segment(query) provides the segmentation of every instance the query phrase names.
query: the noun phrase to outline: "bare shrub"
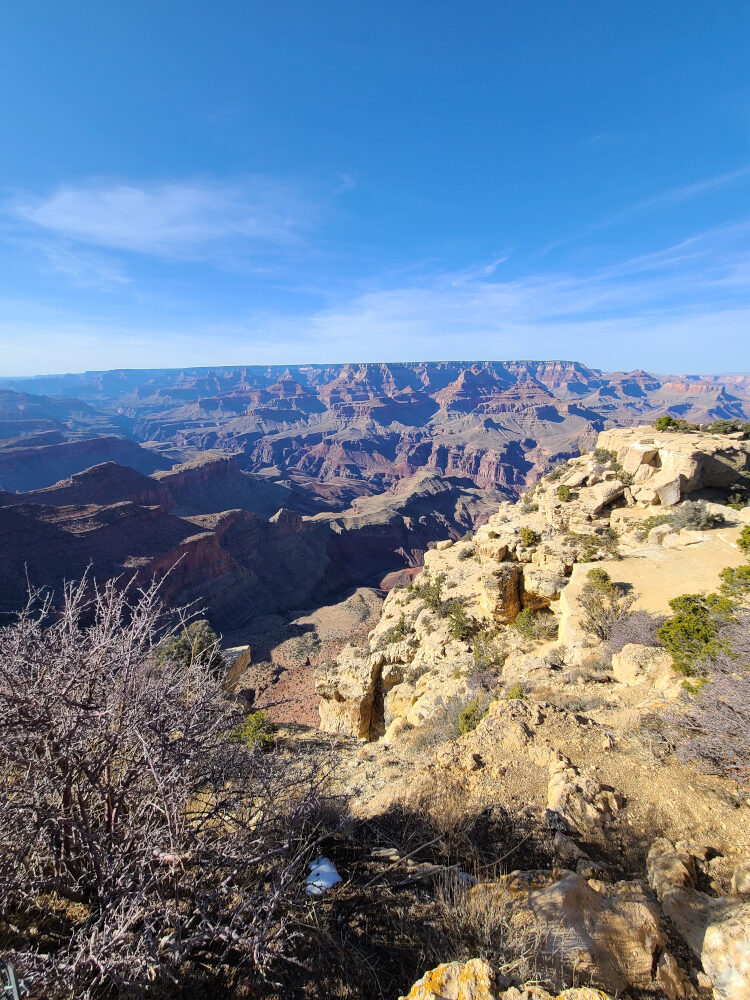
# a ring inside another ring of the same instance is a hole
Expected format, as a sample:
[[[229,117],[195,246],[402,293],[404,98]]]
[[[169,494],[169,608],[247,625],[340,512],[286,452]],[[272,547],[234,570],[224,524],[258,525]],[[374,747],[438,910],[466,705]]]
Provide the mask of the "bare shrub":
[[[685,499],[670,516],[669,521],[674,531],[685,528],[693,530],[704,530],[719,526],[725,523],[725,518],[721,513],[709,511],[706,501],[702,500],[693,501]]]
[[[608,573],[602,569],[596,568],[588,571],[586,583],[582,589],[579,601],[581,610],[581,624],[588,633],[603,641],[607,641],[616,625],[629,614],[636,595],[626,592],[623,588],[612,581]]]
[[[746,795],[750,792],[750,611],[743,609],[721,632],[719,650],[708,666],[705,675],[708,681],[698,691],[687,710],[679,713],[673,712],[670,718],[677,745],[678,756],[685,761],[695,761],[703,770],[732,777]]]
[[[544,954],[545,943],[538,929],[532,926],[524,927],[513,923],[513,892],[500,883],[483,885],[472,888],[471,881],[459,872],[451,871],[438,881],[436,891],[439,919],[446,937],[452,942],[458,959],[480,957],[491,962],[501,973],[512,975],[513,979],[522,982],[545,980],[549,977],[550,957]]]
[[[615,617],[610,626],[606,647],[607,654],[612,655],[620,652],[626,644],[635,643],[650,646],[658,646],[657,629],[662,626],[666,618],[652,615],[644,610],[637,609],[619,617]]]
[[[66,586],[60,614],[53,615],[50,603],[31,600],[16,622],[0,630],[0,713],[4,731],[0,747],[0,790],[5,807],[0,835],[0,944],[11,940],[15,965],[48,1000],[152,996],[206,974],[216,986],[238,971],[256,973],[295,957],[296,935],[290,925],[293,905],[303,897],[305,866],[316,850],[325,776],[303,760],[280,760],[234,737],[244,717],[225,698],[209,654],[177,660],[156,652],[165,631],[155,585],[130,601],[114,580],[98,591],[85,582]]]

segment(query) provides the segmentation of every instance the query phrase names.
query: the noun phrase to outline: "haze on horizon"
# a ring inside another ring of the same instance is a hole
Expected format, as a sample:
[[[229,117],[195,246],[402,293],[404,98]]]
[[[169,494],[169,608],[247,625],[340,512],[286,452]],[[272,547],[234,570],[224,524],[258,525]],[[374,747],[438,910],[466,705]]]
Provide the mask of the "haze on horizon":
[[[0,377],[103,369],[477,358],[570,358],[600,369],[714,373],[750,370],[750,70],[746,54],[750,9],[737,5],[676,2],[603,5],[587,0],[564,5],[538,0],[522,5],[474,2],[278,3],[155,0],[147,5],[35,2],[7,9],[0,43],[3,155],[0,167]]]

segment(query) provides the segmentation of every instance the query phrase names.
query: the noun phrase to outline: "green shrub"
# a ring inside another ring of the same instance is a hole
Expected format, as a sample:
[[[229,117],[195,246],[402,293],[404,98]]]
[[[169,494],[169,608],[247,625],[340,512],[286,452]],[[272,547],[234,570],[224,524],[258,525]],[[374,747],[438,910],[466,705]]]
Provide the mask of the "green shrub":
[[[722,647],[717,637],[721,627],[732,619],[733,603],[726,595],[712,594],[686,594],[673,599],[669,603],[674,613],[657,631],[657,638],[672,656],[673,667],[677,672],[690,676],[700,673],[708,662],[718,654]]]
[[[672,431],[685,432],[699,429],[699,425],[688,422],[682,418],[676,418],[670,415],[664,415],[655,419],[651,425],[658,431]]]
[[[278,728],[269,718],[266,710],[257,710],[248,714],[246,718],[234,729],[231,735],[231,739],[251,747],[256,747],[263,750],[269,749],[273,744]]]
[[[557,490],[557,495],[558,499],[564,502],[570,502],[573,498],[573,493],[571,489],[568,485],[560,485]]]
[[[387,640],[390,644],[405,640],[411,632],[411,627],[406,623],[405,614],[401,613],[400,617],[397,623],[387,634]]]
[[[736,510],[743,510],[748,504],[748,493],[742,488],[735,490],[728,495],[726,502],[728,506]]]
[[[539,540],[538,534],[530,528],[525,526],[520,529],[520,540],[523,546],[528,548],[537,544]]]
[[[475,554],[475,550],[473,546],[469,545],[465,545],[458,549],[457,557],[459,561],[464,561],[471,557]]]
[[[202,663],[217,671],[225,669],[225,663],[220,647],[220,640],[206,619],[194,621],[183,627],[182,631],[163,640],[157,651],[157,657],[160,661],[171,660],[180,663],[187,668],[193,664]]]
[[[635,534],[641,539],[647,538],[648,535],[654,528],[670,522],[670,515],[661,514],[659,515],[652,515],[638,522],[635,529]]]
[[[750,525],[745,525],[740,534],[737,545],[746,557],[750,558]]]
[[[448,627],[449,634],[455,639],[461,641],[468,641],[475,635],[478,630],[479,626],[475,619],[468,615],[464,606],[461,602],[456,600],[451,602],[447,611]]]
[[[732,568],[728,567],[722,570],[719,575],[721,582],[719,589],[720,594],[726,597],[734,603],[742,601],[750,592],[750,566],[742,566],[737,568]]]
[[[750,423],[737,420],[717,420],[712,423],[705,426],[704,429],[710,433],[715,434],[725,434],[742,432],[745,438],[750,437]]]
[[[535,512],[539,510],[538,504],[534,502],[528,497],[523,497],[520,502],[519,509],[521,513],[526,514]]]
[[[594,568],[588,571],[586,579],[587,581],[586,586],[596,590],[609,593],[613,590],[614,585],[610,575],[604,570],[600,568]]]
[[[522,635],[527,638],[532,638],[534,630],[534,612],[527,608],[520,611],[513,623],[513,627]]]
[[[525,695],[523,687],[520,681],[517,681],[508,688],[502,695],[503,700],[511,700],[518,699],[525,700]]]
[[[442,588],[446,578],[444,573],[437,574],[434,578],[429,577],[426,572],[423,572],[418,580],[411,585],[411,589],[414,596],[421,598],[428,607],[433,611],[442,612],[443,608]]]
[[[488,533],[488,538],[493,540],[498,538],[499,537],[499,533],[498,532],[494,530],[490,530]]]
[[[487,706],[481,702],[478,698],[474,698],[465,705],[458,713],[458,729],[460,734],[464,735],[476,729],[479,723],[487,712]]]

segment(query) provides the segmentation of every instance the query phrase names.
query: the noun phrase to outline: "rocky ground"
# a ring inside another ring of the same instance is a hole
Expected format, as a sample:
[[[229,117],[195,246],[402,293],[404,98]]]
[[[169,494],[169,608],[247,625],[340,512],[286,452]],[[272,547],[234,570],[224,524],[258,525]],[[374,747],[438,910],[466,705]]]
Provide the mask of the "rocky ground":
[[[747,789],[727,775],[707,772],[677,755],[672,731],[694,698],[655,636],[656,616],[670,614],[669,601],[683,593],[717,589],[720,570],[746,563],[738,542],[750,512],[720,503],[748,479],[750,443],[717,435],[662,433],[640,428],[600,434],[597,450],[558,468],[517,504],[505,504],[471,538],[437,543],[411,586],[391,590],[375,628],[316,670],[321,729],[332,735],[338,787],[361,824],[378,824],[388,816],[430,817],[431,829],[450,841],[479,822],[510,824],[517,834],[494,841],[488,826],[466,853],[439,857],[430,843],[392,838],[386,878],[419,879],[434,886],[427,894],[428,925],[437,926],[446,914],[436,884],[448,868],[466,881],[459,909],[464,945],[444,957],[460,959],[425,976],[409,993],[409,998],[544,998],[565,987],[598,986],[613,996],[742,1000],[750,995],[750,820]],[[619,642],[598,638],[587,625],[587,583],[591,569],[605,570],[630,610]],[[698,508],[718,525],[680,527]],[[499,940],[523,942],[524,962],[499,948]],[[521,987],[531,969],[553,992]],[[559,994],[569,1000],[605,995],[582,988]],[[473,928],[474,954],[466,954],[467,924]]]
[[[371,588],[357,588],[341,601],[306,612],[293,612],[286,615],[273,615],[254,621],[248,628],[224,636],[224,644],[230,648],[230,658],[244,656],[251,660],[235,682],[235,690],[242,695],[254,710],[265,709],[273,723],[283,723],[301,727],[317,727],[319,719],[319,698],[315,690],[315,670],[336,658],[347,643],[366,640],[368,634],[379,620],[384,596],[382,591]],[[252,646],[233,645],[248,636],[252,636]]]

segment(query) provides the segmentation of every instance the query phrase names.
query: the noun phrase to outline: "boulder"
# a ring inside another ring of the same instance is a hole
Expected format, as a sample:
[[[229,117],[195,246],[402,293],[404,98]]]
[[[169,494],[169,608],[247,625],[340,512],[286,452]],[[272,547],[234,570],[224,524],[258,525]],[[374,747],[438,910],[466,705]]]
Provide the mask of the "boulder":
[[[481,581],[480,606],[497,625],[509,624],[513,622],[521,609],[520,587],[521,575],[521,566],[515,562],[505,562],[499,564],[498,568],[492,573],[484,576]]]
[[[574,767],[568,759],[558,753],[550,761],[547,809],[561,819],[568,828],[589,837],[602,830],[608,821],[623,805],[622,796],[613,789],[602,785],[592,776]]]
[[[648,989],[653,983],[652,973],[658,955],[665,949],[665,941],[659,921],[658,908],[649,899],[639,882],[625,882],[607,886],[573,873],[544,885],[544,872],[517,873],[502,878],[496,883],[478,885],[471,892],[484,894],[498,906],[509,908],[509,928],[522,939],[527,935],[536,941],[540,959],[549,963],[548,975],[566,980],[583,980],[598,984],[618,995],[627,988]]]
[[[610,996],[597,989],[586,987],[574,987],[553,995],[536,984],[504,988],[505,977],[498,975],[489,963],[480,959],[472,959],[464,963],[452,962],[440,965],[426,973],[414,984],[406,997],[400,997],[399,1000],[613,1000]]]
[[[681,692],[681,682],[672,667],[672,658],[664,648],[632,643],[627,643],[619,653],[612,655],[612,670],[615,680],[627,686],[645,685],[670,697],[678,697]]]
[[[534,610],[548,608],[551,602],[559,599],[560,593],[567,582],[566,576],[552,568],[544,568],[538,565],[526,564],[523,569],[521,593],[520,597],[522,606]]]
[[[625,486],[619,479],[604,482],[592,487],[588,487],[581,491],[581,498],[585,511],[591,514],[597,514],[610,504],[623,495]]]
[[[345,646],[336,663],[327,664],[316,673],[315,691],[320,698],[320,726],[323,731],[369,739],[374,705],[376,667],[367,653],[357,647]]]
[[[480,959],[473,959],[465,963],[453,962],[440,965],[424,974],[412,987],[406,997],[401,997],[400,1000],[500,1000],[495,985],[495,972],[488,963]]]
[[[732,892],[745,895],[750,895],[750,860],[747,860],[735,867],[732,878]]]
[[[650,883],[655,890],[664,912],[673,923],[703,968],[711,983],[716,1000],[746,1000],[750,995],[750,903],[743,896],[713,897],[697,890],[693,857],[679,850],[668,840],[660,837],[651,847],[647,861]]]
[[[658,453],[658,449],[653,442],[640,441],[636,441],[626,447],[628,448],[620,460],[625,471],[634,476],[641,466],[651,467],[652,463],[657,459]]]

